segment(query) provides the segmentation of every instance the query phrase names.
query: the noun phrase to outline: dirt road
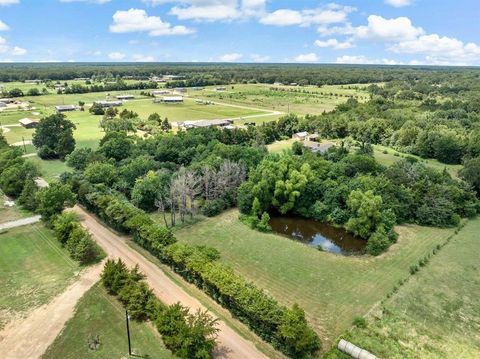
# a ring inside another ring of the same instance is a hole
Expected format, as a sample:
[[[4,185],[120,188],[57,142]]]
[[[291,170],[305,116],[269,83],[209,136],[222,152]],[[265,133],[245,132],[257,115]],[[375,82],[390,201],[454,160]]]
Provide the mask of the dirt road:
[[[29,314],[26,318],[9,323],[0,334],[0,348],[2,358],[9,359],[35,359],[40,357],[59,334],[63,328],[67,320],[73,316],[76,303],[98,280],[103,266],[101,263],[88,269],[80,275],[81,276],[61,294],[54,298],[51,302],[36,309]]]
[[[138,264],[142,272],[146,275],[146,279],[148,283],[152,288],[159,299],[166,304],[173,304],[179,302],[195,311],[199,308],[205,311],[205,308],[199,301],[188,294],[180,287],[171,280],[159,267],[148,260],[138,252],[127,245],[126,238],[114,233],[100,223],[91,214],[78,207],[73,208],[80,216],[82,223],[89,231],[97,242],[111,258],[121,258],[127,265],[131,266]],[[221,358],[246,358],[250,359],[259,358],[267,358],[264,354],[257,350],[254,344],[242,337],[220,320],[219,325],[219,337],[218,335],[219,346],[216,357]]]
[[[17,227],[36,223],[40,221],[41,220],[41,216],[40,215],[36,215],[34,216],[12,221],[1,223],[0,224],[0,230],[9,229]]]

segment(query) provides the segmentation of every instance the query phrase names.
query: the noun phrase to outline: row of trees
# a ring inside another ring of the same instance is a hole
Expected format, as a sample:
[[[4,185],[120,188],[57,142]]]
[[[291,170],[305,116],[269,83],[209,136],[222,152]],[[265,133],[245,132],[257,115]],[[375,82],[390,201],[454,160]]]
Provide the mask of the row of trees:
[[[65,178],[77,190],[80,201],[90,210],[98,214],[103,220],[116,229],[133,235],[134,240],[164,262],[170,265],[188,280],[204,290],[216,300],[231,311],[241,320],[246,323],[260,336],[291,357],[299,358],[308,357],[319,349],[320,343],[316,334],[308,325],[303,311],[297,305],[290,309],[282,306],[262,291],[233,272],[231,268],[220,263],[218,251],[212,248],[191,246],[177,243],[171,232],[167,228],[159,226],[143,211],[124,199],[120,194],[110,189],[103,184],[92,184],[73,174]]]
[[[179,303],[168,306],[160,302],[155,296],[153,292],[143,280],[145,276],[135,267],[129,270],[119,258],[118,261],[108,260],[105,265],[101,276],[103,284],[109,293],[116,296],[123,303],[132,319],[139,321],[149,320],[154,324],[161,335],[165,345],[176,357],[188,359],[204,359],[213,358],[213,351],[215,347],[218,329],[216,320],[207,313],[199,310],[194,314],[189,313],[189,309]]]

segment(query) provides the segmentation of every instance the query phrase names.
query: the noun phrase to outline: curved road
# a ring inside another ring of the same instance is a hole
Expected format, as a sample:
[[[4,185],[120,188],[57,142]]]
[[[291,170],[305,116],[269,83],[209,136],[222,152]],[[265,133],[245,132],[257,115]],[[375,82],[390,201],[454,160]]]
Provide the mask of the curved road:
[[[89,231],[97,242],[111,258],[120,258],[129,266],[139,265],[140,270],[146,275],[146,280],[153,290],[158,298],[163,302],[170,305],[179,302],[188,307],[193,311],[206,309],[197,299],[191,296],[169,278],[158,266],[151,262],[138,252],[131,248],[126,242],[126,237],[120,236],[114,233],[98,221],[90,213],[77,206],[73,210],[80,215],[82,225]],[[219,345],[216,351],[215,357],[220,358],[250,359],[261,358],[267,358],[264,354],[257,349],[254,344],[241,336],[222,321],[218,321],[218,327],[220,330],[218,334],[218,341]]]

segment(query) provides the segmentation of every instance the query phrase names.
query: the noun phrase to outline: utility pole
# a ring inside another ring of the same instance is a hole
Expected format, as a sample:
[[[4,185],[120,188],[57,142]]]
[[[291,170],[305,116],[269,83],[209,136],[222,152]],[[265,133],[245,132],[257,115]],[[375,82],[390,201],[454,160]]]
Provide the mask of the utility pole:
[[[125,310],[126,322],[126,326],[128,342],[128,346],[129,356],[131,356],[132,355],[131,346],[130,332],[129,327],[129,321],[128,310]]]

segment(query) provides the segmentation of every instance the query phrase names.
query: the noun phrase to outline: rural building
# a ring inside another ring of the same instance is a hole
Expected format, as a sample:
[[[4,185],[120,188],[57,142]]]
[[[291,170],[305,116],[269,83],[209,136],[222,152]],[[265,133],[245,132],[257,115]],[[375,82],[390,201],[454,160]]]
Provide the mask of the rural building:
[[[77,106],[73,105],[58,105],[54,107],[57,113],[59,113],[73,111],[77,110]]]
[[[75,78],[74,81],[87,81],[91,79],[87,77],[78,77],[80,78]]]
[[[10,104],[15,102],[15,100],[11,98],[0,98],[0,102],[7,104]]]
[[[183,101],[183,97],[181,96],[164,96],[161,101],[161,102],[166,103],[182,103]]]
[[[105,101],[101,100],[103,101],[96,101],[93,103],[99,105],[104,108],[115,107],[122,106],[123,104],[123,102],[121,101]]]
[[[310,150],[315,153],[319,153],[323,154],[325,153],[331,148],[335,146],[334,144],[329,142],[321,143],[307,140],[303,142],[304,147],[309,149]]]
[[[40,80],[25,80],[24,83],[29,84],[38,84],[42,81]]]
[[[176,75],[164,75],[163,78],[163,80],[178,80],[186,78],[184,76]]]
[[[7,107],[7,104],[3,102],[0,102],[0,108],[4,108]]]
[[[187,89],[182,87],[177,87],[179,88],[175,88],[175,91],[181,93],[186,93],[187,91]]]
[[[135,97],[134,95],[126,94],[124,95],[120,95],[116,96],[116,99],[121,100],[127,100],[134,99]]]
[[[233,120],[227,119],[219,119],[215,120],[207,120],[191,121],[179,122],[178,125],[186,129],[195,128],[217,127],[220,127],[225,128],[229,127],[233,124]]]
[[[307,132],[298,132],[300,133],[296,133],[291,137],[294,139],[301,140],[299,141],[304,141],[309,135],[309,133]]]
[[[218,87],[214,90],[221,92],[222,91],[226,91],[226,87]]]
[[[306,139],[307,141],[316,142],[320,142],[321,139],[319,135],[317,134],[310,134],[312,135],[308,135]]]
[[[37,127],[40,121],[41,120],[37,119],[23,118],[24,119],[20,119],[19,122],[23,127],[28,129]]]
[[[159,95],[163,95],[170,94],[170,91],[168,90],[153,90],[152,92],[151,90],[151,95],[155,96]]]

